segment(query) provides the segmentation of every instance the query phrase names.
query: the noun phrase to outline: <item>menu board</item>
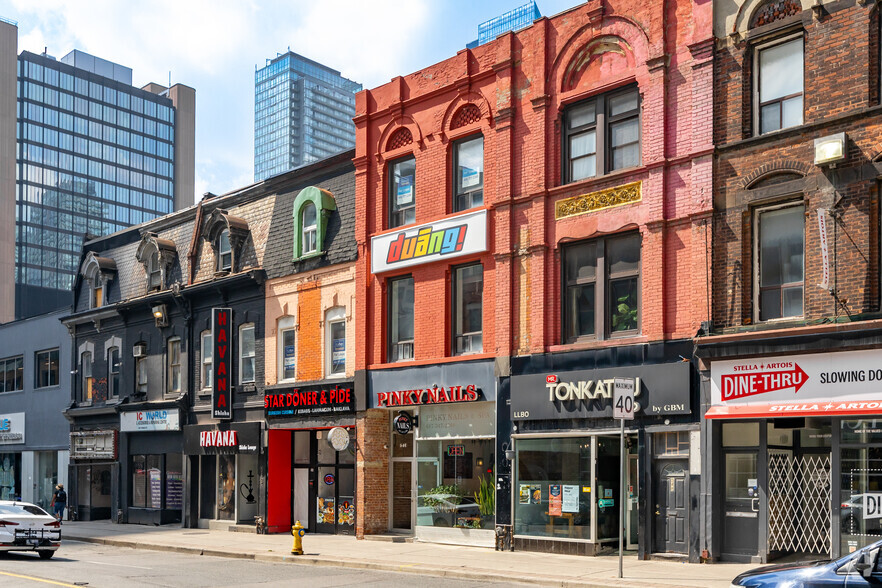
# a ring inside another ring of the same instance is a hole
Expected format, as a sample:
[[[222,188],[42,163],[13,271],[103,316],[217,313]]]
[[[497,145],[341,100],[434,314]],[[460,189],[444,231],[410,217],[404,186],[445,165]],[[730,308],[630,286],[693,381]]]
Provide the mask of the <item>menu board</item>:
[[[562,485],[562,511],[572,513],[579,512],[579,489],[578,485]]]
[[[148,470],[150,493],[150,503],[148,506],[151,508],[161,508],[161,498],[162,480],[161,471],[158,469],[152,468]]]
[[[183,483],[182,473],[173,472],[167,472],[166,477],[166,508],[175,510],[182,509]]]

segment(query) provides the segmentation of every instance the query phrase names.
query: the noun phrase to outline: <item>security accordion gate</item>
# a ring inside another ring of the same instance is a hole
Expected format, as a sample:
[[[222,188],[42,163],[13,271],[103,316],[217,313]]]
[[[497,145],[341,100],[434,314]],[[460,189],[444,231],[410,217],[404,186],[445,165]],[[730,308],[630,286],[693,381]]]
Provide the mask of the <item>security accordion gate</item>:
[[[769,461],[768,539],[770,552],[787,552],[831,556],[831,458],[829,454],[815,454],[795,455],[790,450],[770,450]]]

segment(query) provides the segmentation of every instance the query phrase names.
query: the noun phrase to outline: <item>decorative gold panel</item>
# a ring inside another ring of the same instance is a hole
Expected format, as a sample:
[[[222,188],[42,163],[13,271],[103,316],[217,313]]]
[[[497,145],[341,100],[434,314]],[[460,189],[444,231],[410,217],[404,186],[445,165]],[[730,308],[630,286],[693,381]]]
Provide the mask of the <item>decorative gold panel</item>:
[[[638,181],[613,188],[577,196],[562,200],[556,203],[555,212],[555,219],[560,219],[622,205],[641,201],[642,197],[641,188],[641,182]]]

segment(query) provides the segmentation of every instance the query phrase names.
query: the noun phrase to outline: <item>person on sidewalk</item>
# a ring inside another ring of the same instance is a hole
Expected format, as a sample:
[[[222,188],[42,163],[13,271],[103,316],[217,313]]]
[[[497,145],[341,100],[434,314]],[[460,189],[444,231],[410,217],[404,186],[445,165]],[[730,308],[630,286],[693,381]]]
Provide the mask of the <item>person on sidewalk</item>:
[[[50,505],[50,507],[54,508],[54,515],[59,522],[63,521],[64,511],[66,506],[67,496],[63,484],[57,484]]]

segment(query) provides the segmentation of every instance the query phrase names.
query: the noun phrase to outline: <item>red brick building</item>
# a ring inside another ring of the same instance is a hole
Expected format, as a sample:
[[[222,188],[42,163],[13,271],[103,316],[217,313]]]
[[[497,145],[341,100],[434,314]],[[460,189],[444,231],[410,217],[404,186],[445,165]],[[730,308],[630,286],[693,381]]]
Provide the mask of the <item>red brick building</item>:
[[[709,557],[764,562],[785,554],[844,555],[874,540],[860,509],[849,503],[880,487],[873,445],[879,442],[876,425],[882,410],[872,368],[882,364],[880,325],[878,188],[882,142],[879,91],[879,9],[865,3],[777,0],[715,4],[715,128],[713,330],[696,340],[706,401],[710,404],[703,439],[708,450],[703,464],[708,530],[701,547]]]
[[[494,524],[513,534],[516,548],[594,553],[618,539],[618,423],[611,418],[612,378],[635,377],[640,408],[628,429],[627,540],[643,554],[674,551],[697,560],[689,529],[698,529],[697,470],[688,458],[698,455],[698,399],[690,364],[692,338],[709,315],[709,225],[712,209],[712,19],[710,3],[594,0],[357,95],[356,111],[356,333],[356,367],[367,388],[368,406],[359,426],[357,535],[400,529],[430,540],[492,544]]]

